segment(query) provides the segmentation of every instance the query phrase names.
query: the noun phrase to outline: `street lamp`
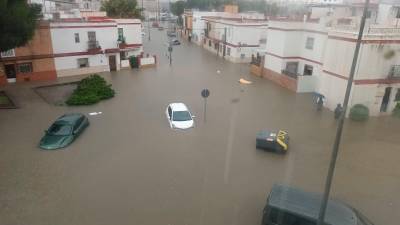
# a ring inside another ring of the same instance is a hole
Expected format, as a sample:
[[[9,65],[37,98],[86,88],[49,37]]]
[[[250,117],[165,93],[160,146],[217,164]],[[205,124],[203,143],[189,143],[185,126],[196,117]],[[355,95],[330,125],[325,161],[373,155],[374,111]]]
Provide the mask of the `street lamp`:
[[[343,111],[339,119],[336,134],[335,140],[333,148],[327,177],[326,178],[325,188],[323,196],[321,203],[317,225],[323,225],[324,223],[325,215],[331,187],[339,149],[342,133],[344,122],[345,117],[348,105],[353,81],[359,53],[361,43],[367,15],[368,12],[369,0],[365,0],[363,15],[362,16],[357,40],[350,72],[349,77],[347,84],[343,106]]]

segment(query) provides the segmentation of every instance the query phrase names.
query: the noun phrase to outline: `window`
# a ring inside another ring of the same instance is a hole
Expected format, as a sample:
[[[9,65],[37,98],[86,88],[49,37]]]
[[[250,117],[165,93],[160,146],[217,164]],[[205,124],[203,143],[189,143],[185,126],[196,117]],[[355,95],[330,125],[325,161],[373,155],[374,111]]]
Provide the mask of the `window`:
[[[18,72],[21,73],[31,73],[32,71],[32,63],[21,63],[23,64],[18,64]]]
[[[397,9],[396,16],[395,18],[399,19],[400,17],[400,8],[395,8]]]
[[[122,41],[124,36],[123,32],[123,28],[118,28],[118,40],[121,40]]]
[[[308,49],[312,50],[313,48],[314,42],[314,38],[308,37],[307,36],[306,45],[306,49]]]
[[[215,50],[219,50],[218,49],[219,44],[217,43],[215,43],[214,46]]]
[[[80,41],[79,33],[75,33],[75,35],[74,33],[75,43],[79,43]]]
[[[96,33],[93,31],[89,31],[88,34],[88,38],[90,42],[95,41],[96,41]]]
[[[395,100],[393,101],[400,101],[400,88],[398,88],[395,96]]]
[[[352,7],[354,8],[351,8],[351,15],[352,17],[356,16],[356,8]]]
[[[389,72],[389,76],[392,77],[400,77],[400,65],[392,65],[390,70]]]
[[[313,66],[305,64],[307,65],[304,66],[304,70],[303,75],[306,76],[311,76],[313,73]]]
[[[89,63],[88,58],[79,58],[78,60],[77,58],[78,64],[78,68],[82,68],[89,67]]]
[[[125,51],[121,51],[120,54],[120,59],[122,60],[126,60],[127,59],[127,55]]]
[[[230,56],[231,49],[228,47],[227,48],[227,55]]]
[[[208,43],[209,45],[210,48],[212,46],[211,41],[210,39]]]
[[[78,119],[75,124],[73,128],[74,131],[78,129],[82,123],[84,119],[83,117],[82,117]]]
[[[369,10],[368,12],[367,10],[366,18],[371,18],[372,14],[373,13]]]
[[[293,74],[297,74],[298,66],[298,62],[287,62],[286,65],[286,71]]]
[[[243,53],[240,55],[241,60],[242,59],[244,59],[246,55]]]

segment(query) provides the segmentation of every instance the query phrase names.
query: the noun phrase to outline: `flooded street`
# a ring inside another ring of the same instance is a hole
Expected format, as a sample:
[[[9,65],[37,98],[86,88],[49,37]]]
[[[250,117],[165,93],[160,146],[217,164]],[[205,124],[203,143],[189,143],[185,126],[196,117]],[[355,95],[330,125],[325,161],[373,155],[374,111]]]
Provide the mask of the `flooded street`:
[[[144,37],[145,53],[157,54],[158,67],[139,70],[129,69],[103,74],[117,92],[115,97],[92,106],[72,107],[48,105],[32,88],[43,84],[33,83],[10,85],[4,88],[15,101],[20,109],[0,110],[0,225],[7,225],[90,225],[257,225],[261,223],[262,210],[271,187],[276,183],[289,184],[310,191],[322,193],[336,128],[336,122],[331,111],[315,112],[311,94],[296,94],[284,89],[265,79],[249,75],[247,65],[232,64],[219,58],[194,44],[183,41],[181,46],[174,47],[172,67],[165,55],[167,38],[165,31],[151,30],[151,41]],[[345,201],[365,214],[377,225],[398,225],[400,220],[400,163],[400,141],[399,134],[400,120],[389,117],[372,118],[366,123],[346,122],[332,189],[332,197]],[[90,126],[71,146],[59,151],[42,151],[37,146],[42,135],[54,119],[66,112],[103,112],[99,115],[89,116]],[[280,155],[254,149],[256,133],[263,128],[288,130],[291,139],[289,154]],[[172,102],[184,102],[195,116],[195,128],[187,131],[170,130],[165,114],[166,106]],[[207,103],[207,123],[203,122],[203,100],[200,93],[205,87],[211,91]],[[240,87],[239,78],[251,80],[253,84]]]

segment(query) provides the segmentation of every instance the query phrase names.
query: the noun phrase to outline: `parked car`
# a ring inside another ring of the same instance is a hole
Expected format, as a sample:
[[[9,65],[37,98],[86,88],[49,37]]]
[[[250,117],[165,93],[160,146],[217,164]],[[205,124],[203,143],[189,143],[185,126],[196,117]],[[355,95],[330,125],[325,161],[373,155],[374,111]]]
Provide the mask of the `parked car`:
[[[278,132],[267,130],[263,130],[258,133],[257,132],[256,143],[256,148],[279,153],[283,153],[283,154],[287,152],[289,147],[289,136],[287,132],[282,130],[279,130]]]
[[[172,39],[171,42],[172,45],[180,45],[181,44],[179,40],[177,39]]]
[[[262,225],[295,225],[299,224],[304,225],[316,225],[319,214],[320,205],[322,200],[322,196],[315,193],[306,192],[300,189],[284,185],[274,185],[268,197],[266,205],[263,211]],[[326,224],[333,225],[373,225],[373,223],[357,210],[346,204],[335,200],[328,200],[327,211],[326,209],[325,220]]]
[[[80,113],[69,113],[71,114],[66,114],[60,117],[50,126],[48,130],[45,131],[45,134],[40,141],[39,147],[46,150],[53,150],[65,147],[72,143],[85,129],[89,125],[89,121],[87,117]]]
[[[176,37],[176,35],[177,37],[176,32],[170,30],[168,31],[167,32],[167,36],[172,37]]]
[[[169,104],[166,110],[166,114],[170,127],[174,129],[188,129],[194,127],[194,119],[193,121],[194,116],[189,111],[187,106],[183,103],[173,103]]]

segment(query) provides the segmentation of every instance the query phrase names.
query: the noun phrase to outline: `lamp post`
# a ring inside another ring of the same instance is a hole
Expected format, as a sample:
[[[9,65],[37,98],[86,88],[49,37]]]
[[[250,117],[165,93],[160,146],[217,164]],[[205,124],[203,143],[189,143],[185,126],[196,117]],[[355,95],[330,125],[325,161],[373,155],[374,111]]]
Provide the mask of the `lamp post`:
[[[323,196],[321,203],[317,225],[323,225],[324,223],[325,215],[331,187],[339,149],[342,133],[344,122],[345,117],[348,105],[353,81],[359,53],[361,43],[365,25],[366,18],[368,12],[369,0],[365,0],[364,8],[357,40],[350,72],[345,94],[343,105],[343,111],[339,119],[336,134],[335,141],[333,147],[330,163],[328,171],[328,174],[326,178],[325,188]]]

